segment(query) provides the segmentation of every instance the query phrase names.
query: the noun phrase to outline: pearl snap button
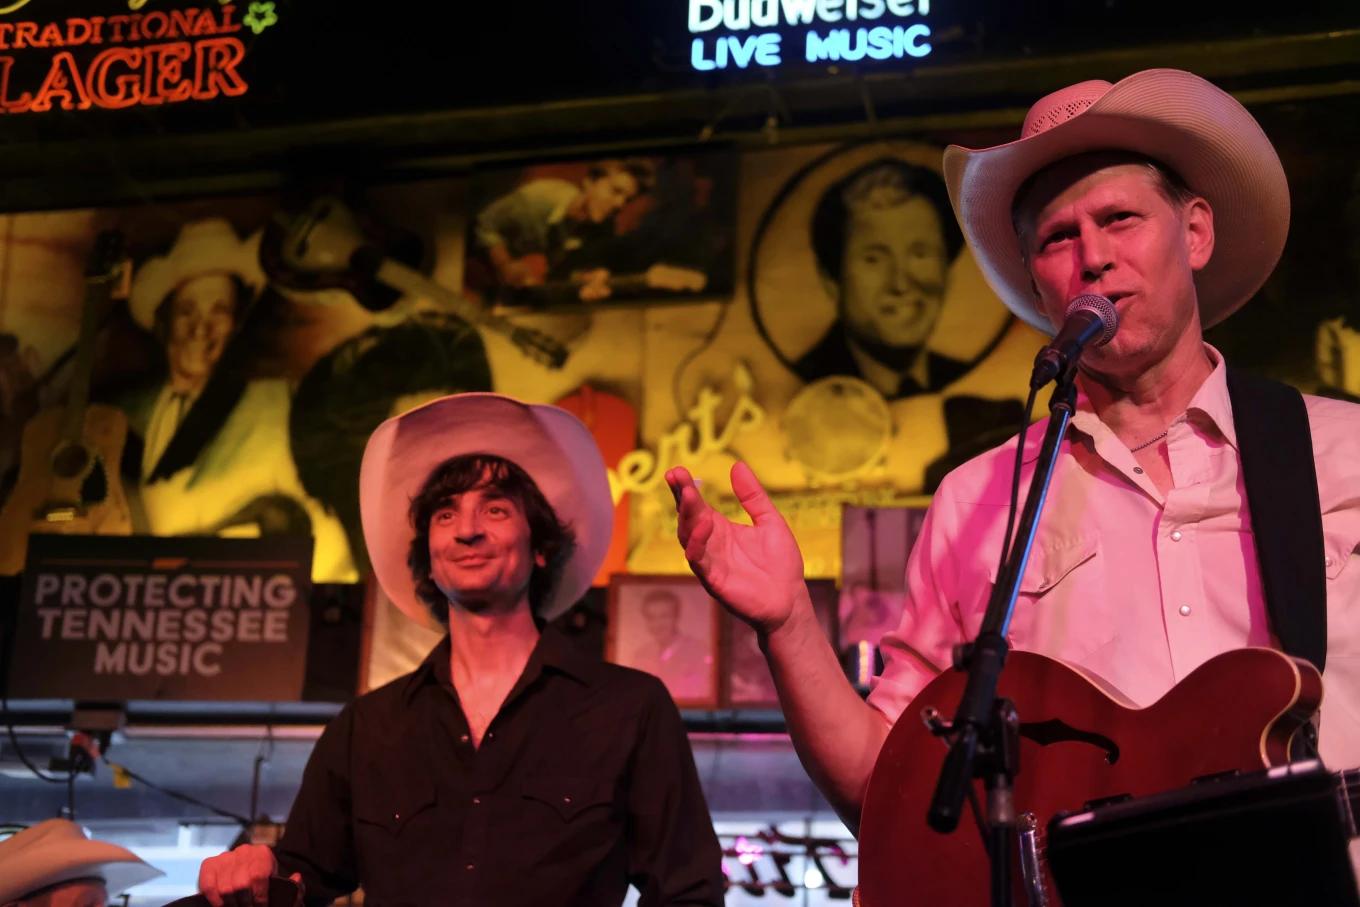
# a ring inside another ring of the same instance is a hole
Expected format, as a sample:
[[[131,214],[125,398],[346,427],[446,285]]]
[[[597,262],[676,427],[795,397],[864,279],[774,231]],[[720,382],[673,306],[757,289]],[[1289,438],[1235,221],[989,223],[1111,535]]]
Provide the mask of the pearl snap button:
[[[1175,530],[1170,533],[1171,540],[1175,541],[1179,541],[1183,538],[1182,532],[1178,530]]]
[[[1180,606],[1179,613],[1183,616],[1190,616],[1192,608],[1188,604]]]

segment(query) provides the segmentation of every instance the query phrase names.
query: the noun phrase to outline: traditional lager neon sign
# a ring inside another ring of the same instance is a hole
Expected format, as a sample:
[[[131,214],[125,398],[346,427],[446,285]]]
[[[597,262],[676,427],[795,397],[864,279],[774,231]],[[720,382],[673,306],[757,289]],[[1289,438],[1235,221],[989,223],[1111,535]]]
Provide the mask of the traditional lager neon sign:
[[[930,0],[688,0],[688,28],[692,38],[690,63],[698,71],[756,66],[771,67],[782,64],[786,53],[801,53],[807,63],[851,62],[925,57],[932,51],[930,26],[922,21],[900,21],[924,18],[930,11]]]
[[[240,96],[249,89],[238,68],[245,56],[245,43],[236,35],[244,27],[236,17],[236,6],[230,5],[72,18],[54,22],[0,22],[0,113],[38,113],[54,110],[116,109]],[[45,73],[37,79],[20,78],[15,67],[21,53],[26,63],[35,50],[50,50]]]

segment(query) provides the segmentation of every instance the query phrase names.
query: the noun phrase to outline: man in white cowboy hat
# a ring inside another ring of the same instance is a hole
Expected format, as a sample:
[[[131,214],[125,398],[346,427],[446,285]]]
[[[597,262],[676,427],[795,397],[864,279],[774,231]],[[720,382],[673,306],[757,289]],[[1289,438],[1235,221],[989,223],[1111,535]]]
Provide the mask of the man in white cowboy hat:
[[[144,862],[129,850],[113,844],[89,839],[75,823],[65,819],[49,819],[21,831],[0,843],[0,905],[23,907],[103,907],[109,899],[136,885],[163,875],[161,871]]]
[[[1112,343],[1085,353],[1078,378],[1079,400],[1057,467],[1009,633],[1011,644],[1080,666],[1140,705],[1149,705],[1203,661],[1227,649],[1281,644],[1326,666],[1319,750],[1329,764],[1360,765],[1360,487],[1360,407],[1272,385],[1271,398],[1300,428],[1265,438],[1302,455],[1278,474],[1247,468],[1243,450],[1261,454],[1261,417],[1234,388],[1259,380],[1235,375],[1201,334],[1246,302],[1264,282],[1281,254],[1288,226],[1289,194],[1280,161],[1260,126],[1236,100],[1196,75],[1152,69],[1117,82],[1080,82],[1034,104],[1018,141],[982,150],[949,147],[944,169],[956,215],[991,286],[1014,313],[1039,329],[1054,332],[1073,297],[1094,292],[1112,300],[1121,321]],[[930,679],[950,666],[952,647],[976,635],[996,576],[1018,443],[1015,439],[955,469],[941,484],[907,564],[907,595],[901,625],[883,641],[886,665],[866,704],[856,696],[816,624],[794,539],[749,468],[737,463],[732,484],[755,526],[737,526],[707,506],[683,467],[667,474],[680,514],[679,537],[692,567],[718,598],[759,632],[803,764],[848,824],[856,828],[870,771],[891,726]],[[1307,541],[1282,571],[1262,569],[1283,534]],[[1257,513],[1307,503],[1312,495],[1313,516],[1274,526]],[[1024,476],[1032,476],[1043,426],[1033,428],[1026,443]],[[1279,596],[1279,576],[1298,580]]]
[[[242,241],[227,220],[212,218],[184,224],[170,250],[145,262],[137,269],[128,300],[132,318],[163,345],[166,357],[165,379],[130,393],[120,401],[134,434],[141,438],[139,505],[147,531],[158,536],[212,532],[253,521],[264,532],[296,531],[314,536],[314,580],[351,582],[356,576],[340,521],[303,491],[289,445],[290,389],[284,380],[247,377],[239,367],[222,372],[228,345],[242,327],[249,306],[265,284],[258,258],[258,235]]]
[[[641,891],[641,905],[721,904],[721,857],[679,713],[659,679],[589,657],[546,623],[565,612],[588,589],[609,545],[613,507],[603,460],[587,428],[567,411],[483,392],[442,397],[383,423],[369,439],[360,474],[361,518],[374,570],[383,590],[408,617],[449,632],[418,669],[348,704],[318,740],[278,847],[244,846],[202,864],[199,888],[214,905],[242,902],[234,892],[259,894],[269,874],[298,873],[309,903],[325,903],[360,886],[374,903],[439,904],[607,905],[621,903],[630,883]]]

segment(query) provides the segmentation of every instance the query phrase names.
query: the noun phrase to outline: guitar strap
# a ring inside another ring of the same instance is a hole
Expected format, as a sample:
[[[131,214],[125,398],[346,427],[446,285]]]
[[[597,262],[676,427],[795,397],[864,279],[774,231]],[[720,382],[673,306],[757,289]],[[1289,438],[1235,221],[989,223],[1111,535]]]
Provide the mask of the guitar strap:
[[[1321,671],[1325,665],[1327,641],[1326,585],[1321,511],[1309,422],[1303,396],[1292,387],[1228,367],[1227,382],[1251,521],[1270,623],[1285,653],[1308,660]]]

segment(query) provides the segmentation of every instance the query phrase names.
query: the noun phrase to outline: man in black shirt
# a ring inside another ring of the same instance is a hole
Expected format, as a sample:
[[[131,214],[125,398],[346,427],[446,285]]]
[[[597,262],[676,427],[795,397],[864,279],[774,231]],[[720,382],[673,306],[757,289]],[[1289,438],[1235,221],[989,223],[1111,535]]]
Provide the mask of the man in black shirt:
[[[362,885],[371,904],[609,905],[621,903],[629,882],[641,891],[640,905],[718,905],[722,900],[720,852],[679,715],[661,683],[651,676],[586,657],[544,623],[569,608],[589,586],[608,546],[613,507],[601,455],[583,424],[562,410],[489,394],[463,394],[437,400],[383,423],[368,442],[360,478],[362,524],[377,578],[392,601],[413,619],[446,624],[450,633],[416,671],[351,702],[323,732],[308,764],[282,840],[276,847],[244,846],[204,862],[198,885],[212,904],[262,902],[269,875],[287,873],[304,883],[307,903],[324,904]]]

